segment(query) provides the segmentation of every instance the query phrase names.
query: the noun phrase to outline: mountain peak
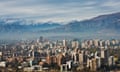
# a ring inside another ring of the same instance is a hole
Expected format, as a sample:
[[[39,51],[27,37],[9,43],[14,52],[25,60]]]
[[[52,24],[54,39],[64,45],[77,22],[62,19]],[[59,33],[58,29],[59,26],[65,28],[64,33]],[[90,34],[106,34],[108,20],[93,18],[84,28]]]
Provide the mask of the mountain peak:
[[[91,20],[98,20],[111,19],[120,19],[120,12],[116,12],[118,13],[113,13],[104,15],[100,15],[96,17],[95,17]]]

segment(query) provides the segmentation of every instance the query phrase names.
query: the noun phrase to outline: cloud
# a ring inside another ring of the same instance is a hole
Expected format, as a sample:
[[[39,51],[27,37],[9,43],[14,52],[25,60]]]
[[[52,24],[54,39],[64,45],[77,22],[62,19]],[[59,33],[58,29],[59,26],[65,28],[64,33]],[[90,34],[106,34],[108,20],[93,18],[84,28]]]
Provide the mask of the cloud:
[[[102,1],[94,0],[22,0],[24,1],[18,0],[0,0],[0,16],[12,17],[28,19],[32,19],[38,21],[44,21],[42,22],[49,21],[64,22],[68,22],[72,20],[81,20],[90,18],[101,14],[113,12],[117,12],[120,11],[118,8],[119,8],[120,1],[116,0],[112,1],[114,0],[105,0],[107,1],[101,0]]]
[[[111,7],[120,7],[120,1],[116,0],[112,0],[108,1],[102,4],[102,6]]]

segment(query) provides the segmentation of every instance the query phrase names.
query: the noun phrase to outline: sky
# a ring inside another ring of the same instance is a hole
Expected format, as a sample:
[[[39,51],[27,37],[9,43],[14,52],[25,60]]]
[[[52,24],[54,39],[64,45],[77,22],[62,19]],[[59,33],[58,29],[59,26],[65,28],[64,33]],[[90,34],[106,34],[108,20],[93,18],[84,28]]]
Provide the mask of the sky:
[[[0,17],[18,18],[20,18],[28,20],[33,20],[37,22],[45,22],[49,21],[56,22],[60,22],[64,23],[69,22],[75,20],[82,20],[91,18],[99,15],[113,13],[120,12],[120,0],[0,0]]]

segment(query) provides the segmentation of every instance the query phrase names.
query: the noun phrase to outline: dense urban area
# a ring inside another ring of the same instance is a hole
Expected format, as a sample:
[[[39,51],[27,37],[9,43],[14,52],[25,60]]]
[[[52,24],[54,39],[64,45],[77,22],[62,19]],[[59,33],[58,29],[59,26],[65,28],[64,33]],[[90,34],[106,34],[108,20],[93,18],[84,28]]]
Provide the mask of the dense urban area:
[[[66,40],[67,39],[61,40],[51,41],[41,36],[41,37],[36,40],[32,40],[32,41],[27,40],[9,44],[0,44],[0,72],[111,72],[120,71],[120,40],[114,39],[109,40],[97,39],[79,40],[80,39]]]

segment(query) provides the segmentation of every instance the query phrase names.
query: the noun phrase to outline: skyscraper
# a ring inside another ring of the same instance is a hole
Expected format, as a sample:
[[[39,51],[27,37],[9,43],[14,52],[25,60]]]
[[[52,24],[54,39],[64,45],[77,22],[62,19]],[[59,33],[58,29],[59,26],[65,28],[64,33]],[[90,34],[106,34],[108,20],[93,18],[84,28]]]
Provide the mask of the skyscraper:
[[[65,40],[63,40],[63,46],[66,47],[67,45],[67,41]]]

